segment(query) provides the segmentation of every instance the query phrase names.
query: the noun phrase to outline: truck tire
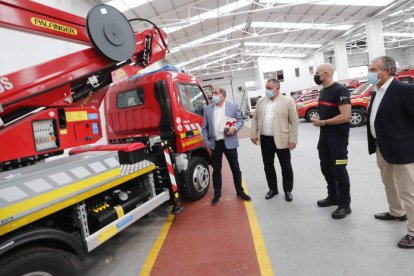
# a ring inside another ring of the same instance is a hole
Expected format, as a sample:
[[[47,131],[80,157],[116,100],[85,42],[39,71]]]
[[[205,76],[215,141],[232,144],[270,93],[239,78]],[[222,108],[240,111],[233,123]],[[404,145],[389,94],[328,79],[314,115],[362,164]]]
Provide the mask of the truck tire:
[[[351,114],[350,126],[353,127],[357,127],[362,126],[365,122],[365,114],[363,110],[359,109],[352,109]]]
[[[318,109],[314,108],[310,109],[306,112],[306,113],[305,117],[306,121],[311,122],[314,116],[319,116],[319,114]]]
[[[30,275],[41,275],[64,276],[76,275],[76,270],[72,262],[69,257],[68,253],[58,250],[46,247],[28,247],[14,253],[4,259],[0,264],[0,275],[17,276],[29,274]]]
[[[185,174],[185,186],[181,191],[183,197],[187,200],[194,201],[199,199],[203,197],[207,193],[209,186],[210,181],[210,177],[208,163],[204,158],[197,156],[190,158],[190,160],[187,172]]]

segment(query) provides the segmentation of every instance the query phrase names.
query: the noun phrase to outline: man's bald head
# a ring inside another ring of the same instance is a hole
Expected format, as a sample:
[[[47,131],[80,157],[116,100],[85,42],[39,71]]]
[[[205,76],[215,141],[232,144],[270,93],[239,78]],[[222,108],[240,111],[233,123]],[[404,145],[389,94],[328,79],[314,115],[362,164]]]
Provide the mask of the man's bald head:
[[[315,83],[319,85],[321,84],[325,87],[326,87],[330,86],[333,82],[333,77],[335,69],[331,64],[329,64],[325,63],[318,66],[314,76],[315,82]]]
[[[317,71],[319,73],[326,73],[331,77],[333,77],[335,69],[331,64],[325,63],[326,64],[322,64],[318,66]]]

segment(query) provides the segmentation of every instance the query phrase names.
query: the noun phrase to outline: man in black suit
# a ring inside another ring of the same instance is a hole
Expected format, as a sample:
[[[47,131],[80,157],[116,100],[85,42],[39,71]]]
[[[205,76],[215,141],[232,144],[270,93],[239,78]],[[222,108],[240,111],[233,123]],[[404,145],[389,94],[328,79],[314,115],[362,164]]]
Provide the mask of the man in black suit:
[[[404,221],[408,219],[408,233],[398,243],[399,248],[414,248],[414,86],[397,81],[393,77],[396,72],[396,63],[391,57],[383,56],[373,60],[369,67],[368,81],[376,86],[374,91],[368,111],[367,124],[369,154],[376,152],[377,162],[385,188],[389,208],[388,212],[376,214],[375,218],[381,220],[391,220]]]

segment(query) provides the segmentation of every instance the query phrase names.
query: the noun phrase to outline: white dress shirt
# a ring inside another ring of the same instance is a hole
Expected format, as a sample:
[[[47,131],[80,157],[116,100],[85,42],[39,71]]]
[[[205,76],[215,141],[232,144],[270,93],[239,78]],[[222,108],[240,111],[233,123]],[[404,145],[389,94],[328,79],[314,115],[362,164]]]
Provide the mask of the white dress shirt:
[[[262,130],[261,134],[267,136],[274,136],[273,127],[273,121],[276,105],[276,99],[272,101],[271,99],[267,98],[266,100],[266,104],[264,112],[264,116],[263,121]]]
[[[226,119],[225,116],[225,101],[222,106],[215,105],[214,108],[214,124],[215,140],[219,140],[224,139],[224,128]]]
[[[375,125],[374,124],[378,109],[383,98],[390,84],[394,78],[392,77],[387,81],[378,89],[376,85],[374,88],[375,93],[376,91],[376,95],[373,102],[370,104],[372,104],[369,125],[370,123],[370,129],[372,136],[376,139]]]

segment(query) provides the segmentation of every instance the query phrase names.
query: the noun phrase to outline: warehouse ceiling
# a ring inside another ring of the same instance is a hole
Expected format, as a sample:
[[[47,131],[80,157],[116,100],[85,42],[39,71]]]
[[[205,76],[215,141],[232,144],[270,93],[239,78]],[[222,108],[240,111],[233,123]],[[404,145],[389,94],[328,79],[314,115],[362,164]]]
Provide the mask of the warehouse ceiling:
[[[112,5],[124,13],[128,19],[137,18],[149,19],[167,32],[170,52],[167,56],[168,62],[179,66],[198,76],[247,69],[256,67],[258,58],[283,57],[296,57],[301,58],[311,56],[317,51],[323,52],[325,56],[333,56],[333,40],[340,38],[345,38],[349,54],[367,52],[365,25],[366,19],[377,18],[383,20],[385,49],[391,49],[414,46],[414,0],[279,0],[110,0],[97,0],[92,2]],[[133,23],[134,30],[139,30],[150,25],[143,23]]]

